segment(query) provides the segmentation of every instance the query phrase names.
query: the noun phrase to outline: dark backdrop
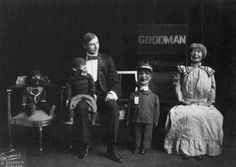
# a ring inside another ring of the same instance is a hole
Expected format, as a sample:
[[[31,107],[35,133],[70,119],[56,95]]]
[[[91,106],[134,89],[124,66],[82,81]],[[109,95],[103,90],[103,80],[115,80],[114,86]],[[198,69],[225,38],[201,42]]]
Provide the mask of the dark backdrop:
[[[81,44],[82,35],[86,32],[90,31],[96,33],[100,39],[101,47],[101,52],[111,55],[114,59],[119,70],[134,70],[138,61],[138,57],[136,54],[136,28],[138,24],[188,24],[189,28],[189,42],[202,42],[208,47],[208,55],[204,62],[216,70],[217,94],[217,105],[224,115],[235,108],[234,100],[236,95],[235,80],[236,73],[235,66],[236,22],[234,21],[236,14],[236,6],[233,0],[180,0],[104,0],[14,0],[0,0],[0,76],[1,106],[0,115],[6,112],[5,107],[5,90],[8,85],[14,83],[16,76],[24,74],[33,67],[38,67],[51,78],[53,82],[63,84],[68,74],[71,57],[84,53]]]

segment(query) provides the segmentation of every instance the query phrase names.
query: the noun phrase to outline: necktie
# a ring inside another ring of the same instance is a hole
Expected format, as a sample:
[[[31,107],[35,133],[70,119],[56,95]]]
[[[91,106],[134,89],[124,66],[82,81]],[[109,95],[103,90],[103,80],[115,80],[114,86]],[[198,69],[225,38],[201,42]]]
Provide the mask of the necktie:
[[[98,56],[89,56],[88,55],[87,60],[97,60],[98,58]]]

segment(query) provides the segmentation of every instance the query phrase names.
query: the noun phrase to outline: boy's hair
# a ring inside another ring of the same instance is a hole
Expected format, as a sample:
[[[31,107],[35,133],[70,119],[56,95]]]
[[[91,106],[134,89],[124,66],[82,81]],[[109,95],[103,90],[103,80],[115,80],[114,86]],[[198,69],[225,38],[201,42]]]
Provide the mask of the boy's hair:
[[[73,58],[72,65],[73,69],[75,67],[77,67],[81,65],[86,65],[86,62],[84,58],[80,57],[75,57],[77,58]]]

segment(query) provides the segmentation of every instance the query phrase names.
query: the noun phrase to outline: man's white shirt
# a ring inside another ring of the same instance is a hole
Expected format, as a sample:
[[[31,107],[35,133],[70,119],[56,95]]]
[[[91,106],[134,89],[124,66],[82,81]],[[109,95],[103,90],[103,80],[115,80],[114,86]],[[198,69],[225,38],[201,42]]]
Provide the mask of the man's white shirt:
[[[94,82],[96,82],[98,78],[97,73],[98,75],[98,60],[96,59],[92,60],[88,60],[88,56],[98,56],[96,55],[92,55],[88,53],[87,54],[86,59],[86,63],[87,69],[89,74],[91,74],[94,80]],[[109,91],[105,99],[106,101],[110,99],[112,99],[117,100],[118,98],[117,94],[113,91],[111,91],[113,90]]]
[[[89,74],[91,74],[94,80],[95,83],[97,80],[98,66],[98,60],[97,59],[95,60],[88,60],[88,56],[98,56],[96,55],[92,55],[88,53],[87,54],[86,59],[86,63],[87,69]]]

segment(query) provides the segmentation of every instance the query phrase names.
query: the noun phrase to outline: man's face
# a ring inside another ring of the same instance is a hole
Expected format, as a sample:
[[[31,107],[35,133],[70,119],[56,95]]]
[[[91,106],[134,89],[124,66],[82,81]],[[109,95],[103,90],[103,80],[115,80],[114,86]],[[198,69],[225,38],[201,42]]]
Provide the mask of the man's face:
[[[148,84],[150,80],[151,80],[152,76],[150,71],[146,69],[141,69],[138,73],[138,81],[141,86],[149,85]]]
[[[199,49],[193,49],[191,52],[191,57],[190,58],[193,63],[198,63],[202,61],[203,55],[202,51]]]
[[[94,54],[98,54],[99,50],[99,42],[97,37],[93,38],[86,46],[84,43],[84,48],[86,49],[88,53],[94,55]]]

